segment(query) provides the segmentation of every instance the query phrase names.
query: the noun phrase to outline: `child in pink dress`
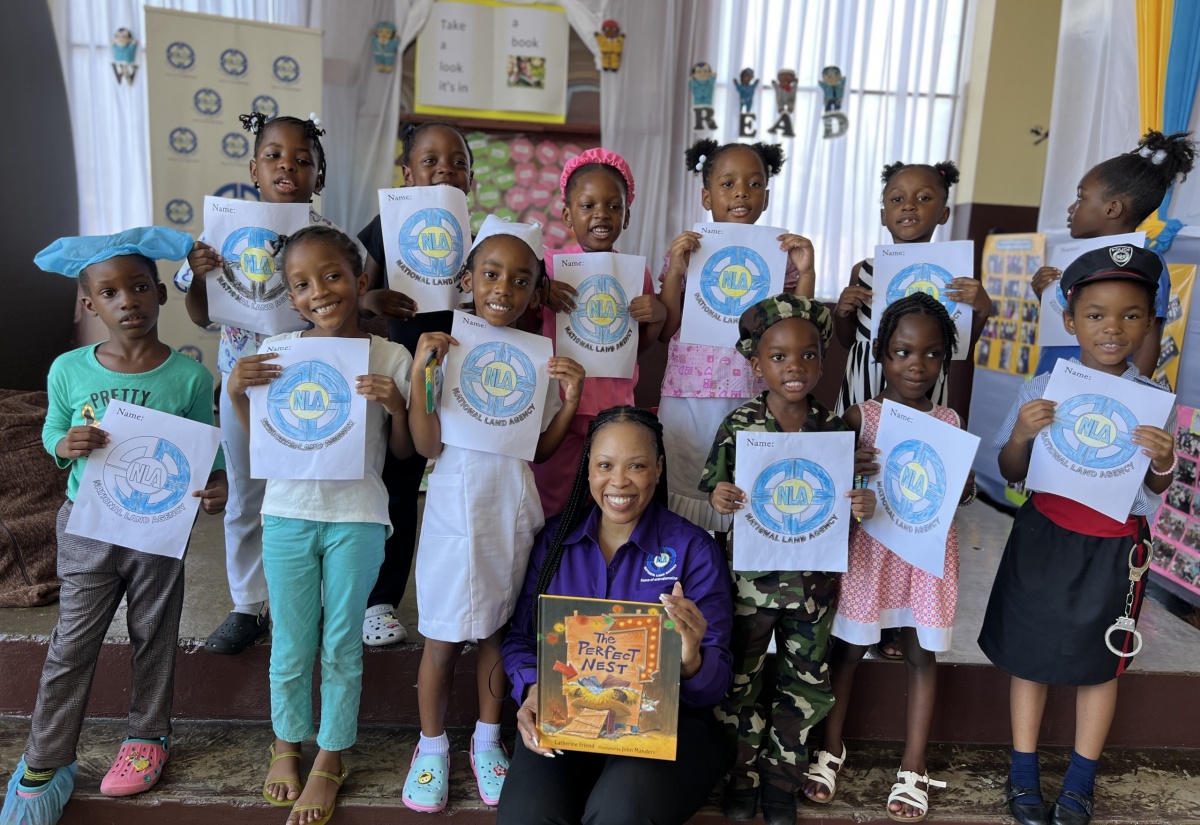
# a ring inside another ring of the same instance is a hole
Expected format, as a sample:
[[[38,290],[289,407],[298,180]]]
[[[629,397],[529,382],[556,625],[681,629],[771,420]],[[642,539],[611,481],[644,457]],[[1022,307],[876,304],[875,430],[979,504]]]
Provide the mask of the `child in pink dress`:
[[[922,821],[928,809],[928,788],[946,786],[927,776],[925,752],[936,695],[936,652],[949,650],[956,607],[959,549],[956,525],[951,525],[946,543],[944,569],[940,578],[911,565],[873,538],[857,523],[852,526],[848,571],[842,577],[840,598],[831,633],[843,642],[835,647],[830,662],[835,704],[826,721],[824,749],[816,754],[808,772],[805,793],[811,801],[826,805],[834,799],[838,774],[847,755],[841,738],[856,668],[868,648],[879,641],[882,628],[901,627],[901,645],[908,670],[908,742],[885,811],[890,819],[905,822]],[[858,434],[859,447],[874,447],[883,401],[887,399],[961,428],[962,424],[955,410],[932,403],[925,394],[945,375],[958,335],[946,309],[930,295],[915,293],[893,303],[884,312],[872,355],[882,365],[883,389],[875,398],[851,407],[843,417]],[[960,507],[974,500],[974,482],[969,480]]]
[[[560,249],[546,250],[545,264],[548,277],[548,297],[541,311],[543,335],[555,342],[557,330],[555,313],[574,311],[576,290],[571,286],[554,280],[556,256],[593,252],[615,252],[614,245],[629,222],[629,209],[634,198],[634,179],[628,163],[617,153],[601,148],[586,151],[567,162],[559,179],[564,199],[563,219],[576,236],[577,244]],[[635,366],[632,378],[585,377],[582,397],[566,438],[553,456],[541,464],[531,464],[546,519],[560,513],[566,503],[585,443],[590,422],[600,411],[610,407],[633,405],[639,369]],[[641,294],[629,302],[630,318],[639,324],[639,353],[657,341],[667,311],[656,296],[650,272],[647,267]]]

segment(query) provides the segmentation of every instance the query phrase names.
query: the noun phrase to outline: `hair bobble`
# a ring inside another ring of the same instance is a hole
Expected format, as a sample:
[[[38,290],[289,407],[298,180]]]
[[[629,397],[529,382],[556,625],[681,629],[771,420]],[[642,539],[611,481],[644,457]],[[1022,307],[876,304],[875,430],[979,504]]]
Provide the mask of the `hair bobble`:
[[[1150,159],[1154,151],[1148,146],[1143,144],[1138,151],[1138,154],[1143,158]]]
[[[701,172],[705,163],[707,159],[706,155],[701,154],[698,158],[697,162],[694,168],[696,172]]]
[[[1152,164],[1158,166],[1163,164],[1167,156],[1167,153],[1165,149],[1160,149],[1155,151],[1154,151],[1150,158]]]
[[[238,116],[243,129],[257,136],[266,121],[266,117],[260,112],[255,111],[249,114],[243,114]]]
[[[312,122],[314,126],[320,126],[321,121],[315,112],[310,112],[309,117],[310,122]]]

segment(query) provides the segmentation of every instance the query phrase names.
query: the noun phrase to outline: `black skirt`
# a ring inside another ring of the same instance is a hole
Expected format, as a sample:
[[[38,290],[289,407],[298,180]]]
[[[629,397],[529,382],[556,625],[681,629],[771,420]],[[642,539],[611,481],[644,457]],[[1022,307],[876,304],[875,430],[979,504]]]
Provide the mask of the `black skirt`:
[[[1060,527],[1027,502],[1018,510],[993,585],[979,639],[980,647],[993,663],[1014,676],[1038,683],[1080,686],[1100,684],[1117,677],[1133,660],[1112,654],[1105,642],[1105,633],[1117,618],[1124,615],[1130,588],[1129,573],[1130,550],[1136,545],[1135,564],[1145,564],[1147,549],[1137,537],[1093,537]],[[1119,650],[1133,650],[1136,645],[1132,635],[1118,630],[1109,638]],[[1135,590],[1132,617],[1139,616],[1146,579],[1145,573]]]

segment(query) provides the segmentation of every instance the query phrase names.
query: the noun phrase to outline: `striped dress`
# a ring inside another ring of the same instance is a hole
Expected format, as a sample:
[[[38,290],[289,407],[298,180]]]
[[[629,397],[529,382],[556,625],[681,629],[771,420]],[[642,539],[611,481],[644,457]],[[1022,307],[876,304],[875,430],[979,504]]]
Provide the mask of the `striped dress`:
[[[871,353],[871,303],[866,303],[857,310],[854,342],[850,348],[846,364],[845,376],[835,405],[835,413],[840,416],[852,406],[874,398],[882,391],[883,383],[881,365],[873,361]],[[941,406],[948,406],[948,390],[944,372],[940,374],[927,396],[934,403]],[[861,262],[858,277],[860,285],[873,290],[873,257]]]

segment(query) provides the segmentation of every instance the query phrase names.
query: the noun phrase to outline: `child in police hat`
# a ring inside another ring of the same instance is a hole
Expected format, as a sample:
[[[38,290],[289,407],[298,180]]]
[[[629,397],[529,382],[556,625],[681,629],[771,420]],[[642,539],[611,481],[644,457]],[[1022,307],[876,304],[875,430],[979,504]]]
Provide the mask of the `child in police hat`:
[[[161,341],[158,334],[159,307],[167,301],[166,289],[159,281],[155,259],[184,259],[193,245],[188,234],[161,227],[144,227],[109,236],[60,238],[34,257],[39,268],[79,279],[83,308],[103,321],[110,334],[106,341],[67,352],[54,360],[47,380],[49,403],[42,441],[60,468],[70,468],[65,501],[57,518],[60,614],[49,645],[26,747],[9,783],[0,822],[45,825],[57,822],[73,790],[78,766],[76,749],[95,668],[109,623],[124,597],[127,602],[133,672],[128,734],[99,788],[105,795],[120,796],[146,791],[156,784],[169,754],[175,658],[184,592],[184,561],[66,533],[66,528],[89,454],[110,442],[101,422],[110,400],[135,400],[139,405],[212,425],[213,380],[206,369]],[[223,457],[219,452],[205,488],[195,493],[207,513],[223,510],[227,494]]]
[[[838,575],[817,571],[735,571],[735,613],[731,647],[734,659],[734,681],[729,695],[718,707],[718,712],[737,748],[723,802],[724,815],[733,822],[753,819],[760,795],[766,825],[792,824],[796,814],[795,794],[801,789],[808,761],[805,746],[808,731],[828,713],[833,701],[826,661],[837,592]],[[767,389],[730,413],[718,429],[699,486],[719,514],[732,515],[749,501],[745,492],[733,484],[736,455],[736,434],[740,431],[775,432],[816,432],[849,431],[848,425],[819,402],[812,393],[820,377],[822,356],[833,331],[828,308],[810,298],[782,293],[752,305],[740,318],[737,351],[748,360],[756,378],[765,382]],[[777,638],[778,679],[768,727],[766,710],[761,703],[763,666],[772,635]],[[866,519],[874,512],[875,494],[869,489],[848,491],[853,516]],[[856,474],[871,475],[879,472],[872,447],[856,452]]]
[[[1137,646],[1134,635],[1121,630],[1108,634],[1115,616],[1138,618],[1145,580],[1131,581],[1131,574],[1147,562],[1150,545],[1146,517],[1155,512],[1174,472],[1174,411],[1163,429],[1145,424],[1133,429],[1131,439],[1151,460],[1127,520],[1118,521],[1065,497],[1037,491],[1018,511],[992,590],[978,643],[992,662],[1011,674],[1010,704],[1014,742],[1008,788],[1008,809],[1019,823],[1088,823],[1092,814],[1095,770],[1116,707],[1117,677],[1126,669]],[[1080,354],[1072,362],[1150,387],[1159,388],[1128,362],[1154,325],[1154,308],[1161,262],[1154,252],[1121,244],[1087,252],[1067,267],[1061,281],[1068,305],[1062,323],[1078,339]],[[1078,687],[1075,746],[1060,796],[1048,812],[1042,800],[1036,749],[1041,717],[1050,683]],[[1043,397],[1051,374],[1043,373],[1025,384],[996,438],[1001,473],[1011,483],[1025,480],[1036,435],[1055,420],[1055,403]],[[1111,652],[1107,639],[1123,653]]]

